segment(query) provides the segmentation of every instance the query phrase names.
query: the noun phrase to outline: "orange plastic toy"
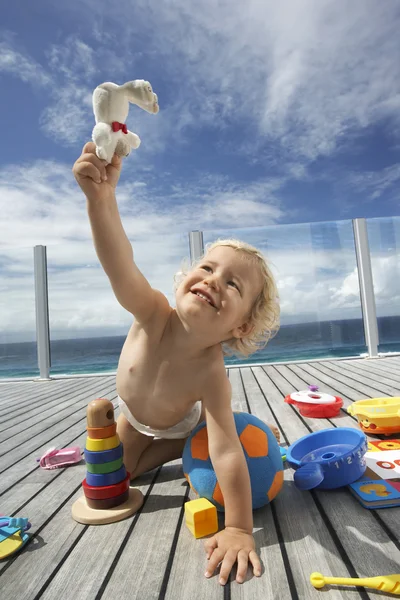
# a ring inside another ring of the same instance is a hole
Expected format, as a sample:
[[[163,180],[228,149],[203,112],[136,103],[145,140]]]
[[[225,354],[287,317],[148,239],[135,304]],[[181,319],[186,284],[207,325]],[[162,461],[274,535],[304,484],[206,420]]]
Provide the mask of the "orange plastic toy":
[[[355,402],[347,408],[348,413],[357,417],[360,428],[365,432],[371,434],[380,434],[389,435],[400,432],[400,397],[382,397],[380,398],[366,399]]]

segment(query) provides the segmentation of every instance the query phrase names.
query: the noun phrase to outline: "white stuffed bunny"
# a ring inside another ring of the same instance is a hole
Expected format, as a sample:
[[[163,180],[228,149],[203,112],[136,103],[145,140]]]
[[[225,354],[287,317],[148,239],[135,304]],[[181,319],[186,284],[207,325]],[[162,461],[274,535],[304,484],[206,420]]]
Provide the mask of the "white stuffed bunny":
[[[158,99],[149,82],[142,80],[132,80],[120,86],[114,83],[108,82],[101,84],[93,92],[93,108],[96,124],[92,133],[92,138],[96,146],[96,153],[99,158],[110,163],[115,152],[119,156],[128,156],[132,148],[137,149],[140,144],[140,138],[134,133],[128,130],[125,122],[129,112],[129,103],[135,104],[146,111],[155,114],[159,112]]]

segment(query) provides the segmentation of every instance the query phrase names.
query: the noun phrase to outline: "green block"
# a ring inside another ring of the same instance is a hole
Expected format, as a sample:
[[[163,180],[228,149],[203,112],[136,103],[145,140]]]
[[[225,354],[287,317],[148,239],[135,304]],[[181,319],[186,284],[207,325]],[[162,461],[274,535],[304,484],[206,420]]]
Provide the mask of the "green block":
[[[120,458],[113,461],[104,463],[96,464],[86,463],[87,471],[94,474],[105,474],[113,472],[119,469],[123,466],[123,457]]]

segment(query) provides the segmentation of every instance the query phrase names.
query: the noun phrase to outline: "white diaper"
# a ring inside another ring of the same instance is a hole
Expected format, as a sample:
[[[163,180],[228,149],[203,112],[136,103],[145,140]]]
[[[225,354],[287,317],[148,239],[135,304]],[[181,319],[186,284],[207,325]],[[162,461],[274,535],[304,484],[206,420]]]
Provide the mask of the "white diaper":
[[[202,408],[201,401],[196,402],[192,409],[182,421],[175,425],[167,429],[159,430],[154,429],[137,421],[133,416],[124,401],[118,396],[120,411],[134,428],[141,433],[159,439],[182,439],[188,437],[193,429],[198,425]]]

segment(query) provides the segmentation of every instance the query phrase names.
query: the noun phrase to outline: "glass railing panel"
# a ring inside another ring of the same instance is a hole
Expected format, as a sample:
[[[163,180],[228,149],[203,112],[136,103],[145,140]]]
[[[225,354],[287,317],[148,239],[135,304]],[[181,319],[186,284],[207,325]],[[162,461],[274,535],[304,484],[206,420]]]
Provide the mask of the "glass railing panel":
[[[255,246],[263,252],[269,262],[278,285],[281,309],[281,326],[277,335],[264,348],[245,360],[238,358],[226,358],[226,364],[249,364],[269,362],[294,361],[359,355],[367,352],[362,318],[352,221],[343,221],[224,230],[204,231],[204,241],[206,245],[218,238],[237,238]]]
[[[367,227],[371,258],[379,338],[378,350],[383,353],[400,352],[400,217],[386,217],[386,218],[367,219]]]
[[[23,248],[12,247],[0,249],[0,378],[37,377],[39,373],[37,359],[35,297],[33,247]]]

